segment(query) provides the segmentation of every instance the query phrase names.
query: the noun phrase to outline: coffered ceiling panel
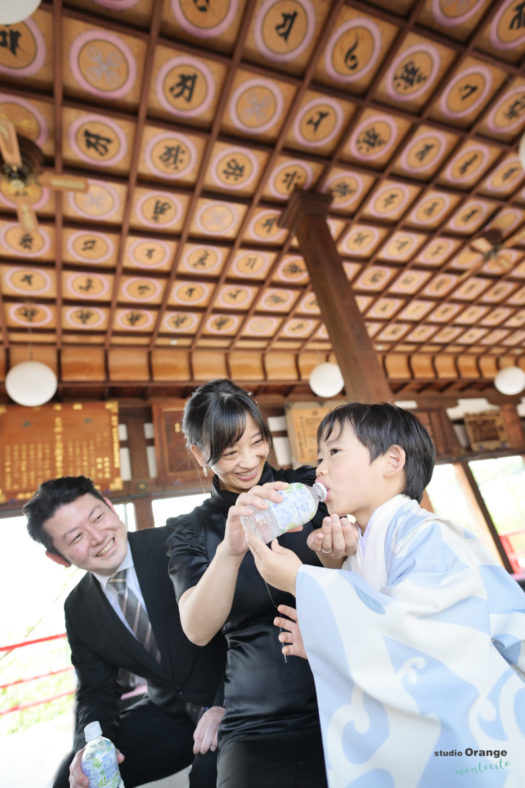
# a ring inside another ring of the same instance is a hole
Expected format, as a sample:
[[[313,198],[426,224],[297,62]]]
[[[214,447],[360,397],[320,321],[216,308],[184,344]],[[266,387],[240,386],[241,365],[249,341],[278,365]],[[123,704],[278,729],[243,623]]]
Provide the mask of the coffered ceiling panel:
[[[525,172],[517,153],[525,125],[525,4],[510,0],[374,0],[61,0],[45,0],[26,22],[0,27],[0,132],[15,127],[23,168],[16,181],[3,144],[0,183],[0,329],[5,352],[34,343],[57,348],[97,346],[105,356],[136,345],[152,357],[156,347],[178,346],[202,368],[205,350],[230,356],[249,347],[263,354],[267,389],[283,384],[272,371],[287,367],[279,353],[291,352],[298,371],[300,353],[325,361],[333,352],[296,238],[279,222],[291,194],[298,189],[331,195],[328,222],[354,296],[386,372],[388,354],[470,357],[474,363],[455,363],[458,387],[467,385],[460,370],[476,368],[483,379],[480,360],[489,354],[499,359],[525,356]],[[444,386],[428,380],[421,385],[440,392]],[[150,367],[151,393],[159,363]]]

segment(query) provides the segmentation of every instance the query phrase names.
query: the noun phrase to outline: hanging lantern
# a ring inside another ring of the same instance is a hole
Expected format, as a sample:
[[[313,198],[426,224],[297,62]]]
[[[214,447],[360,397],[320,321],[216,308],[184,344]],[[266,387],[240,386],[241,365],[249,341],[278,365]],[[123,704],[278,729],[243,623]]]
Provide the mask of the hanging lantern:
[[[506,395],[515,395],[520,393],[525,387],[525,371],[519,367],[514,366],[510,367],[505,367],[498,372],[494,380],[495,388],[500,392]]]
[[[328,398],[333,397],[340,393],[344,386],[344,381],[339,367],[337,364],[326,362],[315,367],[310,374],[309,379],[309,383],[310,387],[315,394],[323,398]]]
[[[57,378],[53,370],[43,363],[31,360],[17,364],[10,369],[5,379],[5,386],[8,394],[15,403],[28,407],[38,406],[47,403],[53,396],[57,388]]]
[[[23,21],[32,15],[40,4],[41,0],[0,0],[0,24],[15,24]]]

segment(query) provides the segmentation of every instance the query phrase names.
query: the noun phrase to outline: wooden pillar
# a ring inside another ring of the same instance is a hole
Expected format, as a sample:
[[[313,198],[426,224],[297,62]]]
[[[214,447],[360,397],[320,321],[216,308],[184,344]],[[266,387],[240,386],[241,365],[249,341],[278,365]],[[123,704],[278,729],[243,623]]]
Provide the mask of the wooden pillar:
[[[370,403],[393,400],[392,393],[371,341],[363,318],[359,310],[334,241],[331,235],[326,216],[331,200],[330,195],[310,193],[298,190],[292,194],[278,224],[295,232],[333,349],[344,380],[347,399]]]
[[[471,490],[473,496],[482,514],[496,546],[504,567],[509,573],[513,573],[513,569],[503,546],[494,522],[483,497],[476,482],[473,474],[467,461],[462,461],[461,466],[466,480]]]
[[[146,490],[149,485],[149,472],[147,456],[147,443],[144,431],[144,424],[147,419],[146,411],[143,407],[131,410],[121,412],[121,421],[126,424],[127,428],[131,470],[133,485],[137,490]],[[152,507],[152,497],[144,493],[134,499],[135,513],[137,530],[153,527],[154,523]]]
[[[136,529],[141,530],[155,526],[153,515],[152,502],[152,498],[148,496],[148,497],[135,498],[133,501],[135,509]],[[165,523],[159,523],[162,525]]]

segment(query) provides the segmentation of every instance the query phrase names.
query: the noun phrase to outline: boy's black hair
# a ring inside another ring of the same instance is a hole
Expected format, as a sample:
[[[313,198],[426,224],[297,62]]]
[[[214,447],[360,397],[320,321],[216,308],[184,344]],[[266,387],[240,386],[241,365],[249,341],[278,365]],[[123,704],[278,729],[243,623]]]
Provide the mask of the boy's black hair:
[[[54,516],[55,512],[63,505],[67,504],[88,493],[106,503],[102,494],[96,489],[92,480],[84,476],[73,477],[69,476],[49,480],[41,484],[35,494],[23,507],[23,513],[27,518],[27,530],[32,539],[40,543],[49,551],[57,555],[61,555],[54,546],[51,538],[44,527],[45,522]]]
[[[218,461],[225,449],[229,448],[241,438],[246,427],[246,416],[251,416],[257,425],[265,441],[272,447],[271,434],[256,403],[247,392],[228,379],[215,379],[199,387],[192,395],[185,405],[182,426],[188,447],[195,444],[207,457],[207,463],[212,465]]]
[[[318,444],[321,439],[325,440],[336,430],[340,433],[346,423],[350,423],[358,440],[370,451],[370,462],[386,453],[394,443],[404,449],[406,457],[404,469],[406,484],[403,493],[421,503],[424,490],[431,479],[435,461],[435,449],[429,434],[420,421],[411,412],[387,403],[372,404],[356,403],[349,403],[336,408],[324,417],[319,426],[317,434]]]

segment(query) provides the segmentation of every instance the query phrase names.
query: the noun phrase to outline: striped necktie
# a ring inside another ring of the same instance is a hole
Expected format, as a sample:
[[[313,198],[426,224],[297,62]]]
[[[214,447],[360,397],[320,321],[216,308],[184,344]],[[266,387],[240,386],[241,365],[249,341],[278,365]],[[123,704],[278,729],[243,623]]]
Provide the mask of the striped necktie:
[[[134,592],[128,587],[126,578],[127,574],[127,569],[122,569],[108,580],[116,590],[119,604],[123,613],[124,617],[138,641],[143,645],[145,649],[156,661],[160,663],[161,656],[157,646],[147,612]]]

